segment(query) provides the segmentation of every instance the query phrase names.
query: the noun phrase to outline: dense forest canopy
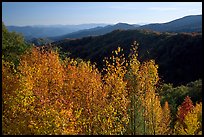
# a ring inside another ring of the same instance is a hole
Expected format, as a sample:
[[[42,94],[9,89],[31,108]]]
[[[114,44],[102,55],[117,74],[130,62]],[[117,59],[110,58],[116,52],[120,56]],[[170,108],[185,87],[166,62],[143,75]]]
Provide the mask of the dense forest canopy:
[[[24,135],[59,135],[63,134],[92,135],[198,135],[202,135],[202,79],[197,78],[184,85],[176,86],[169,83],[165,83],[161,80],[169,77],[173,78],[170,73],[166,73],[165,77],[160,77],[159,69],[163,62],[163,70],[175,58],[185,66],[186,65],[182,60],[185,56],[189,64],[187,70],[194,70],[187,75],[193,75],[195,70],[190,66],[197,58],[197,68],[201,63],[201,54],[199,50],[201,45],[202,34],[190,34],[192,35],[180,34],[173,35],[165,34],[157,34],[145,35],[137,31],[128,31],[120,32],[116,31],[100,37],[91,37],[73,41],[69,41],[59,49],[57,45],[37,47],[26,43],[21,35],[8,31],[2,22],[2,110],[2,130],[3,134]],[[103,53],[103,65],[99,70],[97,65],[92,61],[98,53]],[[75,53],[76,55],[89,56],[90,62],[85,59],[72,58]],[[154,58],[156,53],[164,51],[168,50],[159,59]],[[79,42],[81,47],[77,49],[72,47]],[[144,54],[148,52],[141,48],[144,47],[148,49],[149,54]],[[138,36],[137,43],[132,36]],[[126,33],[132,33],[124,39]],[[71,51],[71,55],[63,54],[67,52]],[[194,55],[190,63],[191,59],[187,55]],[[174,71],[173,67],[178,66],[176,63],[170,70]],[[106,49],[110,49],[110,53],[106,53]],[[88,54],[94,50],[96,54]],[[119,41],[120,45],[112,44]],[[158,46],[158,50],[151,48]],[[149,44],[149,48],[144,46]],[[84,52],[84,54],[76,54],[80,53]],[[185,73],[181,73],[183,77]]]
[[[163,33],[151,31],[143,30],[116,30],[112,32],[105,35],[94,37],[85,37],[81,39],[67,39],[59,41],[52,43],[53,47],[58,47],[64,52],[71,53],[70,56],[76,58],[81,58],[87,60],[91,60],[92,62],[96,62],[99,69],[103,68],[103,61],[104,57],[110,57],[112,51],[116,49],[119,46],[124,49],[124,54],[126,59],[130,53],[130,46],[134,40],[141,44],[138,49],[139,53],[138,59],[141,61],[149,60],[150,59],[154,59],[159,66],[159,74],[162,79],[166,83],[173,83],[175,86],[183,84],[187,84],[189,82],[194,81],[202,77],[202,33]]]

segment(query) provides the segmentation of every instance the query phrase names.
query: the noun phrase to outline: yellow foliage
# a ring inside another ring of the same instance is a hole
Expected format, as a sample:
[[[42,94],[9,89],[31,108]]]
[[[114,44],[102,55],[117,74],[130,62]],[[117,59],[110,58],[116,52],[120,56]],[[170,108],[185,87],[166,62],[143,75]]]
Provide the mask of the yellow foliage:
[[[168,103],[167,101],[162,109],[159,97],[155,91],[159,80],[158,71],[158,67],[153,59],[145,62],[140,62],[138,59],[137,46],[139,45],[135,42],[132,47],[128,62],[122,53],[123,49],[119,47],[114,51],[112,57],[104,59],[105,65],[103,73],[99,72],[95,65],[91,64],[90,61],[80,61],[68,58],[61,60],[58,53],[48,49],[35,47],[21,57],[20,63],[16,71],[11,63],[3,61],[2,66],[2,85],[3,107],[3,116],[2,120],[3,134],[9,134],[50,135],[67,135],[71,134],[90,135],[117,135],[130,134],[134,135],[149,134],[164,134],[166,135],[171,133],[170,125],[171,119]],[[184,125],[177,121],[175,128],[177,134],[202,134],[201,130],[202,124],[202,103],[196,105],[192,111],[185,116]]]
[[[161,130],[161,134],[164,135],[169,135],[171,132],[170,126],[171,120],[170,109],[167,101],[166,101],[164,106],[163,109],[163,114],[161,124],[161,128],[162,126]]]
[[[131,101],[129,108],[131,111],[129,112],[130,118],[129,132],[128,134],[161,134],[167,134],[163,131],[166,131],[168,129],[170,122],[163,123],[165,118],[168,118],[170,111],[165,110],[167,109],[162,110],[159,98],[156,94],[155,92],[156,88],[156,85],[159,79],[158,72],[158,66],[156,65],[154,60],[150,60],[142,63],[139,62],[137,58],[138,56],[137,52],[138,44],[135,42],[132,47],[130,56],[130,69],[128,72],[128,83],[129,97]],[[142,121],[144,122],[139,122]]]
[[[183,121],[177,120],[175,126],[174,125],[174,130],[175,134],[182,135],[195,135],[202,134],[202,103],[198,104],[196,104],[196,106],[186,114]]]

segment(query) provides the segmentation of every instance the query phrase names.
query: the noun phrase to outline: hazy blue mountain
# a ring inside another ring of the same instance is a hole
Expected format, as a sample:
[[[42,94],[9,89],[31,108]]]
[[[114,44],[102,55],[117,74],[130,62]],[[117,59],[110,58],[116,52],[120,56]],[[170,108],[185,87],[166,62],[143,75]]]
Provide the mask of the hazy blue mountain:
[[[117,23],[119,24],[112,25],[108,25],[104,27],[98,27],[90,29],[82,30],[75,32],[67,34],[62,36],[54,37],[50,38],[50,39],[58,41],[56,40],[59,40],[67,38],[80,38],[90,36],[96,36],[105,34],[113,31],[118,29],[125,30],[134,29],[140,26],[138,25],[132,25],[125,23]]]
[[[182,18],[174,20],[170,22],[164,23],[158,24],[160,23],[152,24],[144,25],[139,27],[138,29],[148,29],[156,31],[165,32],[165,31],[168,32],[202,32],[202,15],[192,15],[190,16],[186,16]]]
[[[143,25],[134,24],[120,23],[113,25],[92,23],[88,24],[70,25],[45,25],[25,26],[21,27],[17,26],[7,26],[7,27],[9,31],[14,31],[19,32],[23,34],[26,40],[31,40],[34,38],[44,38],[49,39],[53,41],[56,41],[61,40],[67,38],[80,38],[90,36],[94,36],[103,35],[118,29],[124,30],[139,29],[147,29],[155,31],[164,32],[202,32],[202,15],[192,15],[190,16],[186,16],[182,18],[174,20],[170,22],[164,23],[159,23]]]
[[[174,20],[170,22],[164,23],[158,24],[160,23],[144,25],[132,24],[132,25],[125,23],[119,23],[115,25],[108,25],[104,27],[98,27],[90,29],[82,30],[64,35],[50,38],[51,39],[55,41],[60,40],[67,38],[80,38],[90,36],[94,36],[103,35],[107,33],[111,32],[118,29],[128,30],[129,29],[147,29],[155,31],[164,32],[202,32],[202,15],[193,15],[189,16],[186,16],[182,18]]]
[[[139,27],[143,25],[135,24],[131,24],[135,27]]]
[[[11,31],[15,31],[21,33],[22,33],[26,40],[30,40],[34,38],[51,37],[62,35],[73,32],[85,29],[93,28],[99,26],[105,26],[108,24],[98,24],[90,23],[92,24],[88,24],[70,25],[44,25],[26,26],[7,26],[8,30]]]
[[[90,24],[85,24],[71,25],[63,25],[59,24],[51,25],[33,25],[33,27],[46,27],[44,28],[48,27],[63,28],[72,28],[70,27],[75,28],[84,29],[89,28],[93,28],[99,26],[104,26],[109,25],[111,24],[99,23],[88,23]]]

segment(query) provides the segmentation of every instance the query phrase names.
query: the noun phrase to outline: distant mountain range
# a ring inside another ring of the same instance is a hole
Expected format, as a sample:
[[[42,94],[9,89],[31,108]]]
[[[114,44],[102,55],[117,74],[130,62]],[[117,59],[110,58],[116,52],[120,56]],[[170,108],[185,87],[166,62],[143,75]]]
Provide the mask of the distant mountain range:
[[[52,37],[62,35],[69,33],[71,33],[79,30],[88,29],[96,27],[101,26],[101,27],[109,25],[110,24],[100,24],[90,23],[92,24],[88,24],[72,25],[44,25],[26,26],[7,26],[7,29],[10,31],[15,31],[21,33],[22,33],[26,40],[36,39],[37,38]]]
[[[140,26],[139,29],[148,29],[161,32],[202,32],[202,15],[193,15],[191,16],[186,16],[182,18],[174,20],[170,22],[158,24],[159,23],[155,24],[151,24]]]
[[[134,29],[140,26],[138,25],[132,25],[124,23],[119,23],[115,25],[108,25],[104,27],[98,27],[90,29],[82,30],[75,32],[67,34],[62,36],[55,37],[51,37],[48,39],[51,39],[55,41],[67,38],[80,38],[90,36],[96,36],[105,34],[113,31],[119,29],[126,30],[130,29]]]
[[[153,24],[143,25],[141,26],[136,24],[132,25],[124,23],[119,23],[115,25],[110,25],[103,27],[98,27],[90,29],[82,30],[64,35],[56,37],[52,37],[48,38],[51,39],[55,41],[57,40],[61,40],[67,38],[80,38],[84,37],[91,36],[103,35],[110,32],[114,30],[120,29],[124,30],[143,29],[147,29],[155,31],[164,32],[202,32],[202,15],[191,15],[193,16],[188,16],[178,19],[174,20],[170,22],[158,24]]]
[[[190,16],[186,16],[182,18],[178,19],[165,23],[161,23],[142,25],[122,23],[114,24],[116,25],[100,24],[92,24],[72,25],[66,25],[40,26],[27,26],[23,27],[11,26],[7,26],[8,30],[10,31],[14,31],[22,33],[26,39],[32,41],[33,38],[36,42],[36,38],[45,38],[50,41],[56,41],[68,38],[70,39],[80,38],[90,36],[94,36],[103,35],[118,29],[124,30],[145,29],[162,32],[202,32],[202,15],[192,15]]]

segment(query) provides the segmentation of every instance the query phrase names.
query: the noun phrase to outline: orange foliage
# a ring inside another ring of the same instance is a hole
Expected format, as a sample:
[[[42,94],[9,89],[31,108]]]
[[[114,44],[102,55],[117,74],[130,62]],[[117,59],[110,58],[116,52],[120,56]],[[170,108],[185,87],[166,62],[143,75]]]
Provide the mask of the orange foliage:
[[[52,50],[48,49],[34,47],[21,57],[19,66],[16,71],[11,63],[3,61],[2,68],[2,84],[3,106],[3,134],[81,134],[85,135],[100,134],[114,135],[117,134],[169,134],[171,130],[169,126],[171,121],[170,110],[167,101],[162,109],[159,96],[155,91],[159,79],[158,74],[158,67],[153,59],[142,63],[137,60],[137,43],[135,42],[132,48],[129,63],[121,52],[124,50],[119,47],[113,52],[113,56],[105,60],[106,65],[103,71],[103,76],[98,70],[95,65],[91,64],[90,61],[78,61],[74,59],[66,58],[65,60],[61,60],[58,53]],[[197,125],[201,126],[201,104],[194,108],[189,97],[187,97],[184,102],[179,108],[178,113],[178,118],[188,125],[194,121],[195,128],[189,128],[189,133],[197,132]],[[193,121],[191,116],[195,116],[198,118]],[[187,114],[192,111],[192,115]]]

